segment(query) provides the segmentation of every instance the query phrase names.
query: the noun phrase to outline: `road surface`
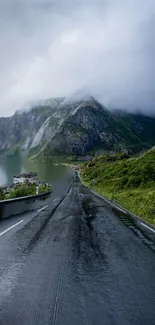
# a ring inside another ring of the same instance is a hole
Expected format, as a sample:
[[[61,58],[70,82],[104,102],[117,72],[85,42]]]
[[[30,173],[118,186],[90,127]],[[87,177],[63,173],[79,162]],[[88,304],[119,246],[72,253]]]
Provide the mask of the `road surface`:
[[[117,213],[103,200],[94,196],[89,190],[82,186],[77,176],[74,175],[72,180],[59,185],[52,195],[49,203],[44,210],[40,210],[15,217],[0,222],[0,325],[53,325],[57,324],[66,325],[114,325],[151,325],[155,324],[155,259],[154,246],[144,238],[142,234],[129,223],[124,224]]]

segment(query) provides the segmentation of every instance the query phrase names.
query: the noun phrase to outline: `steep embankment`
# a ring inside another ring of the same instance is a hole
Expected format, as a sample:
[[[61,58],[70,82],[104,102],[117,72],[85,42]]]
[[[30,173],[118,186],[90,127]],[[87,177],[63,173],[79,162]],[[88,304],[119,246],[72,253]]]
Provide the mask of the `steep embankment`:
[[[120,155],[105,155],[98,157],[94,159],[88,164],[84,164],[81,168],[81,174],[83,181],[96,191],[110,199],[114,200],[121,205],[131,211],[142,217],[147,221],[154,225],[155,225],[155,149],[153,149],[140,156],[134,157],[130,157],[124,154]]]

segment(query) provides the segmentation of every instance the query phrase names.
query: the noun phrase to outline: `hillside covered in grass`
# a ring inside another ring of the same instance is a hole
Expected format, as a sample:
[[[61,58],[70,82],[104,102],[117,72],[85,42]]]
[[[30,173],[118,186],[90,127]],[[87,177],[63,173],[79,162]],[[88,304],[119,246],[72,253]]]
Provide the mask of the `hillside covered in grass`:
[[[96,191],[110,199],[115,201],[120,204],[127,209],[140,216],[145,220],[155,226],[155,149],[153,149],[139,156],[129,156],[124,154],[116,155],[104,155],[94,158],[91,162],[84,164],[81,168],[81,176],[84,182]]]

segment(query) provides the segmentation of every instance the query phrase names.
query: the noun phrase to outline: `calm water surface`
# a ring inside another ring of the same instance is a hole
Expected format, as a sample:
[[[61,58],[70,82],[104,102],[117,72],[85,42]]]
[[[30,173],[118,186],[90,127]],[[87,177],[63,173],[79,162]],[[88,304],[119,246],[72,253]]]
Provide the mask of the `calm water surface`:
[[[66,168],[64,166],[60,165],[54,165],[51,163],[33,163],[29,161],[28,161],[27,157],[25,157],[19,152],[17,152],[13,155],[4,156],[0,157],[0,186],[7,185],[11,185],[13,181],[13,176],[23,172],[30,172],[30,171],[39,173],[38,174],[39,180],[49,182],[51,182],[61,178],[66,172]]]

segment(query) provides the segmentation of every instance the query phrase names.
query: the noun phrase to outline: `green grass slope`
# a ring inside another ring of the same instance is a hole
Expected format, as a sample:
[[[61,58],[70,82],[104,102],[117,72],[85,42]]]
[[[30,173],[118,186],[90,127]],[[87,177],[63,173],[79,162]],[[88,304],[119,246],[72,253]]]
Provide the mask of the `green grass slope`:
[[[116,202],[120,204],[127,209],[138,215],[151,224],[155,226],[155,148],[145,153],[140,156],[135,157],[131,157],[124,154],[116,155],[104,155],[94,158],[91,162],[82,165],[81,170],[81,176],[84,182],[92,188],[97,192]]]

